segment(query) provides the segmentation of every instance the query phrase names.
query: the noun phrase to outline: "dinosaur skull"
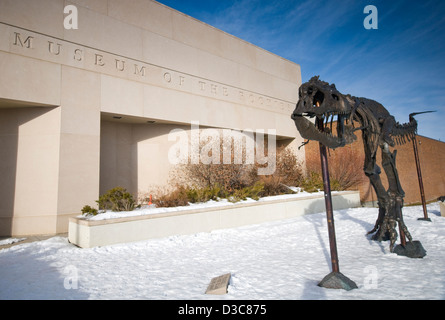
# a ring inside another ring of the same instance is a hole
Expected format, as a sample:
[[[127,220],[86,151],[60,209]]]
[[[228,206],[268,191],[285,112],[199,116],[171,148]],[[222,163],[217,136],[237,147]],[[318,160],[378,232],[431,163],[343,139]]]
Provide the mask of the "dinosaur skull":
[[[308,82],[303,84],[299,89],[299,101],[291,117],[295,122],[297,128],[301,135],[305,139],[318,141],[327,147],[334,149],[351,143],[357,139],[353,132],[352,127],[345,125],[345,120],[349,119],[354,107],[354,101],[348,96],[342,95],[336,88],[334,84],[330,85],[329,83],[319,80],[319,77],[314,77]],[[334,121],[337,121],[336,130],[336,135],[333,131],[332,126]],[[316,119],[315,123],[307,118],[307,117]]]

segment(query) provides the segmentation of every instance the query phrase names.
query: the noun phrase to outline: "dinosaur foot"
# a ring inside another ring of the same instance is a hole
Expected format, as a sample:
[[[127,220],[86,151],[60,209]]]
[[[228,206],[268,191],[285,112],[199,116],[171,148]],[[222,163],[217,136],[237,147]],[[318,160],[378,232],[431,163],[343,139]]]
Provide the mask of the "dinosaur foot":
[[[382,232],[378,232],[373,235],[372,234],[371,240],[377,241],[379,242],[386,241],[390,240],[390,235],[389,231],[386,231],[386,232],[382,234]],[[368,235],[373,233],[369,232]]]
[[[412,242],[407,242],[405,246],[404,246],[400,244],[395,247],[393,251],[393,252],[397,254],[397,255],[404,256],[411,258],[422,258],[426,255],[426,251],[423,247],[421,243],[418,241],[410,241]]]

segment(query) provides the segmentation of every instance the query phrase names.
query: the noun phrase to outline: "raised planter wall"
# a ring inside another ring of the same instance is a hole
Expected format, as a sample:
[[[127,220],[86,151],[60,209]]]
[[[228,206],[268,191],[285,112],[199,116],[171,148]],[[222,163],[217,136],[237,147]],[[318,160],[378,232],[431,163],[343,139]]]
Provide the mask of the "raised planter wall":
[[[280,200],[261,201],[252,203],[244,203],[210,208],[194,209],[173,212],[96,221],[83,218],[71,218],[69,222],[69,241],[79,247],[86,248],[146,240],[156,238],[160,238],[177,235],[185,235],[256,224],[292,218],[308,214],[316,213],[325,211],[324,195],[314,195],[312,196],[302,197]],[[360,206],[360,196],[358,191],[347,191],[332,194],[333,206],[335,210],[350,208]]]

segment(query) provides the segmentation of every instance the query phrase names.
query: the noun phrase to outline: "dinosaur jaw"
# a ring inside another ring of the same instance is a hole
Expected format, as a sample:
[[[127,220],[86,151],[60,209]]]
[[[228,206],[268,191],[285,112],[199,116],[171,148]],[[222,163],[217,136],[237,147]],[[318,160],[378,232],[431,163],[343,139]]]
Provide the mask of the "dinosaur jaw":
[[[293,119],[298,130],[303,138],[309,140],[318,141],[327,147],[333,149],[344,146],[351,143],[356,140],[356,136],[352,132],[349,127],[345,127],[345,121],[350,115],[346,113],[328,112],[322,115],[315,115],[312,113],[296,114],[292,114],[291,118]],[[336,127],[333,131],[333,122],[336,117]],[[316,117],[315,123],[306,117],[312,118]],[[336,130],[336,136],[334,133]]]

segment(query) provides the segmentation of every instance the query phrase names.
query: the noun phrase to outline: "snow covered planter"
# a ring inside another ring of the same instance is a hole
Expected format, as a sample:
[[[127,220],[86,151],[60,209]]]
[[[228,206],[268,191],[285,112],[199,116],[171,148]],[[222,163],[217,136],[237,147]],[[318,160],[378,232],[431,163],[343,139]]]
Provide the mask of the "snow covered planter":
[[[249,200],[238,203],[231,203],[227,201],[211,202],[184,207],[172,208],[151,208],[136,210],[130,212],[106,213],[91,217],[78,217],[70,219],[68,237],[70,242],[82,248],[87,248],[159,238],[177,235],[193,234],[203,232],[210,232],[214,230],[230,228],[292,218],[307,214],[325,211],[324,193],[320,192],[314,194],[302,193],[291,195],[274,196],[261,199],[257,201]],[[358,191],[332,192],[333,205],[335,210],[351,208],[360,206],[360,196]]]

